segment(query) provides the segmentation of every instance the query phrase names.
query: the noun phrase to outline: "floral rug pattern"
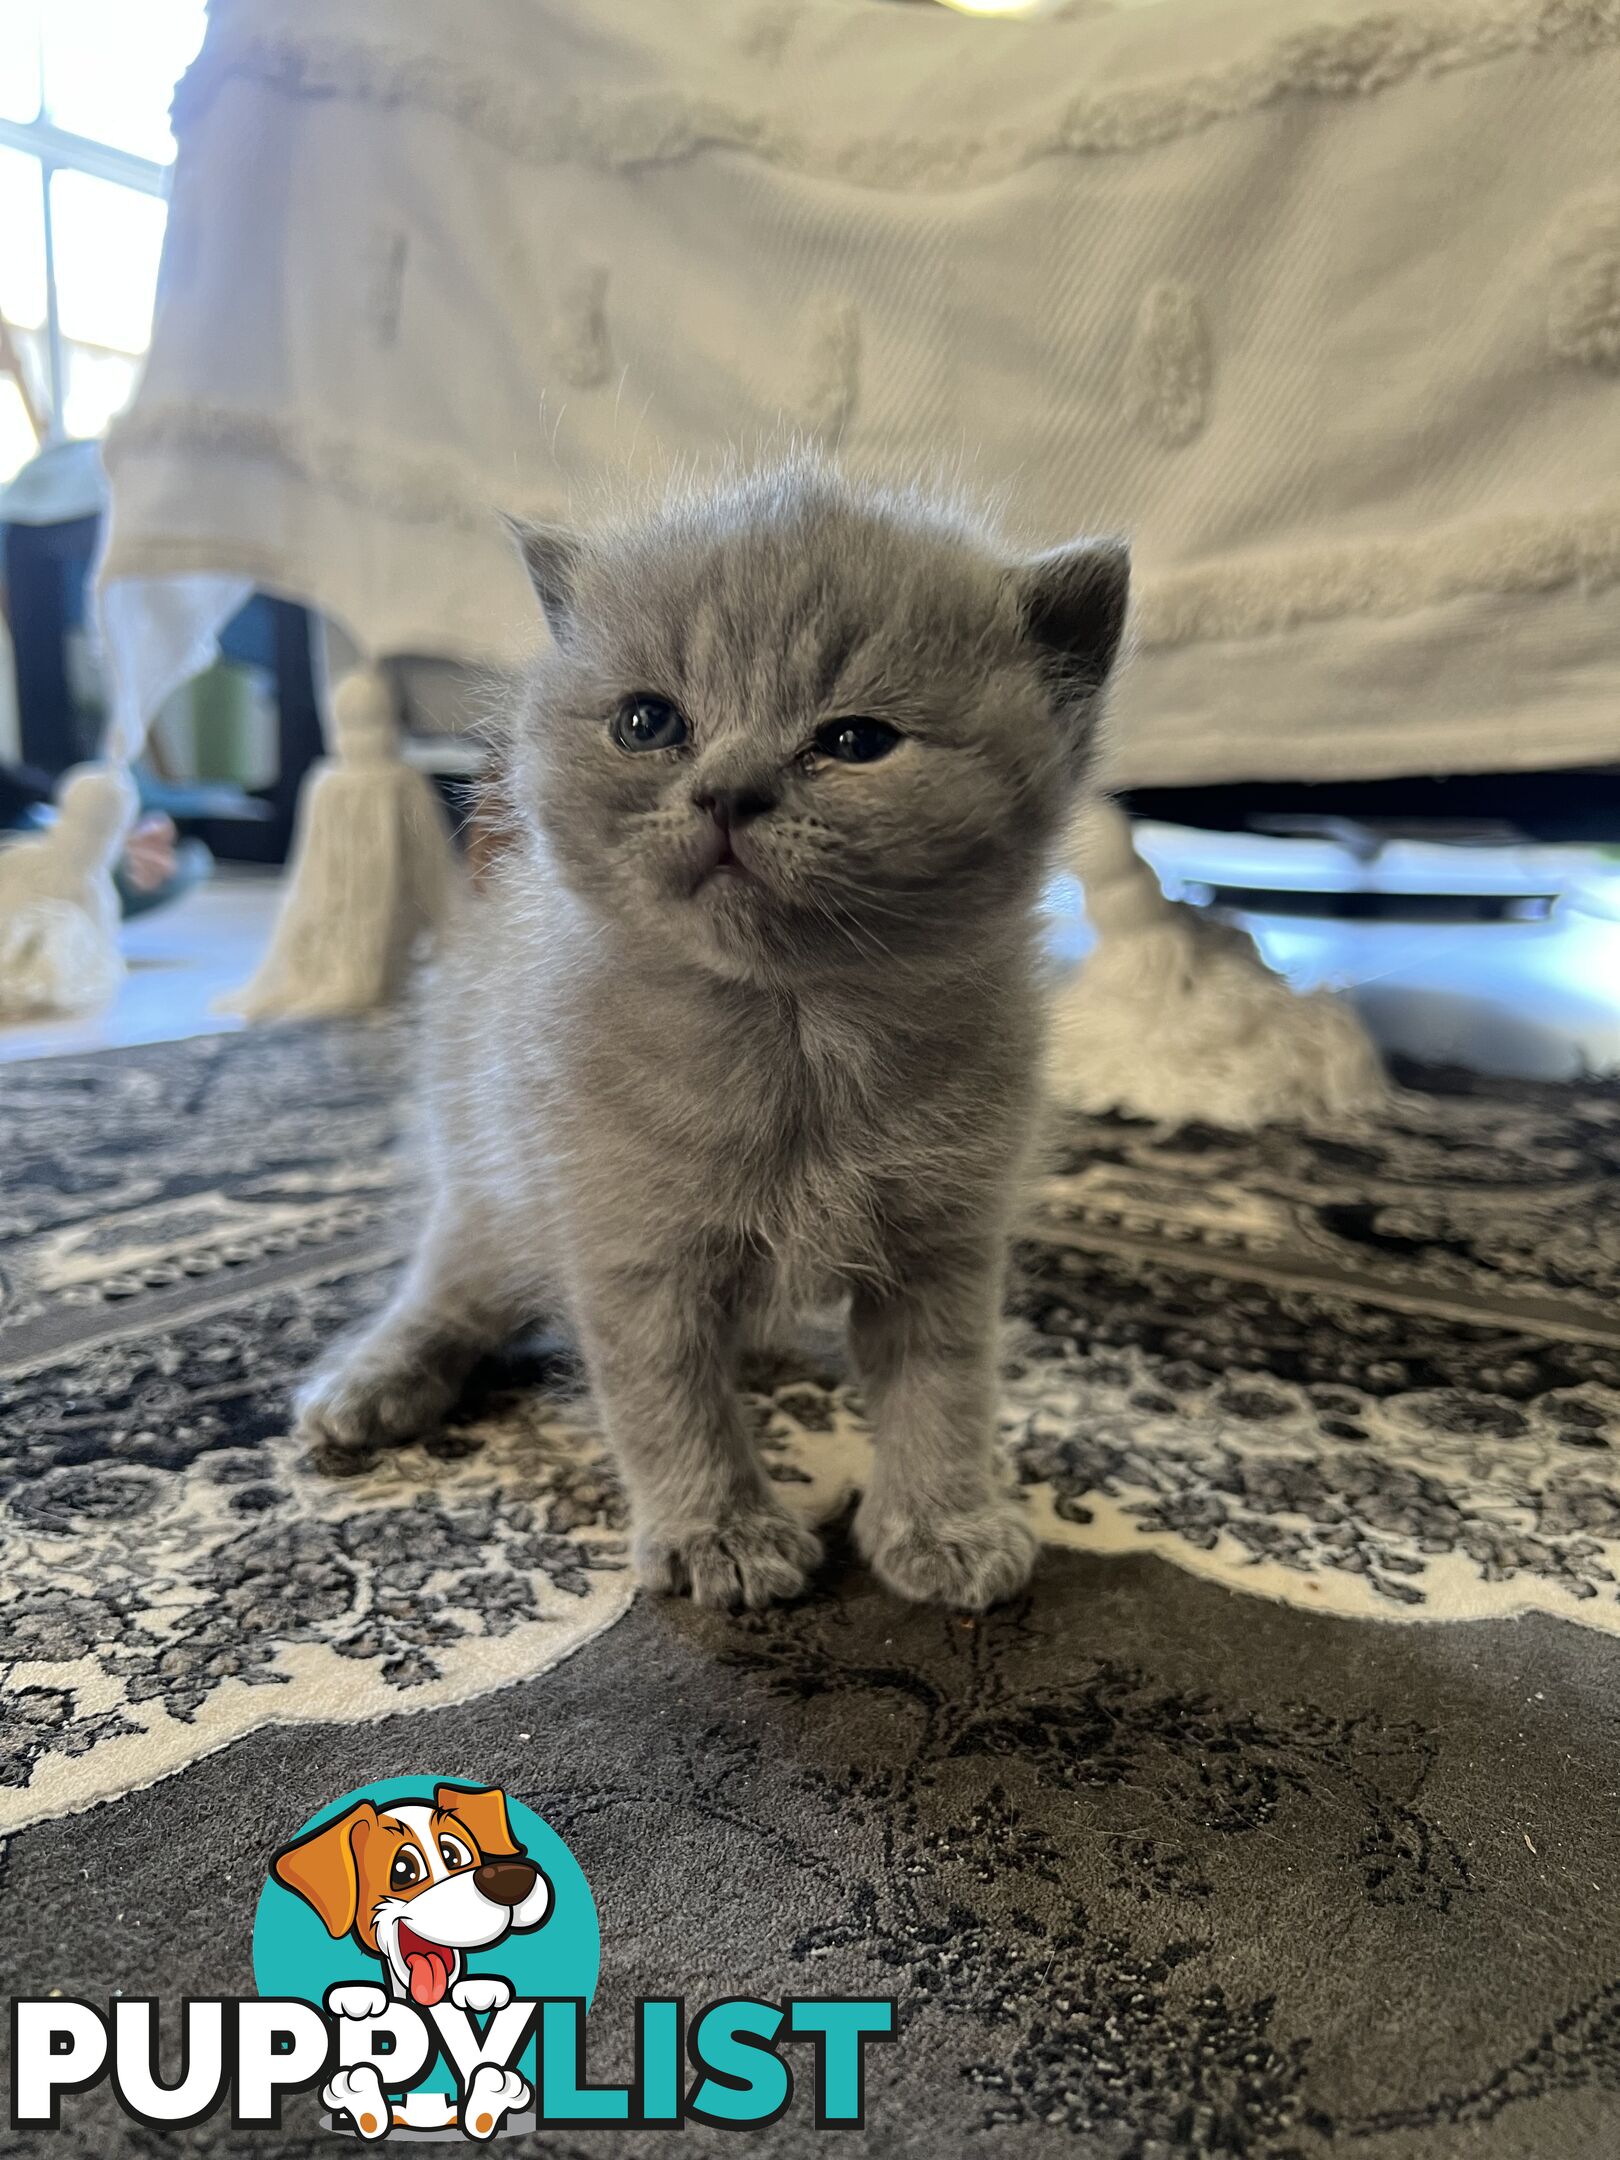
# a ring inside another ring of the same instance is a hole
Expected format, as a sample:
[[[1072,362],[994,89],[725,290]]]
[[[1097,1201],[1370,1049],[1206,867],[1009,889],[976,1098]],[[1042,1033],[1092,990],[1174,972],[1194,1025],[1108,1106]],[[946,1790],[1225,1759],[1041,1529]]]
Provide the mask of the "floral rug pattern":
[[[162,1776],[260,1726],[438,1707],[529,1678],[621,1618],[630,1601],[619,1500],[578,1385],[558,1356],[530,1347],[491,1375],[442,1439],[350,1465],[315,1462],[285,1431],[288,1386],[330,1337],[376,1303],[402,1245],[410,1192],[393,1031],[364,1027],[272,1031],[0,1069],[0,1122],[10,1141],[0,1240],[0,1830],[84,1806]],[[1325,1612],[1379,1620],[1451,1620],[1542,1610],[1620,1634],[1620,1091],[1437,1081],[1406,1093],[1377,1132],[1240,1136],[1103,1121],[1067,1123],[1015,1269],[1001,1424],[1017,1478],[1045,1535],[1097,1553],[1148,1551],[1233,1587]],[[773,1471],[817,1517],[837,1512],[866,1466],[857,1394],[836,1368],[810,1356],[759,1380],[751,1400]]]

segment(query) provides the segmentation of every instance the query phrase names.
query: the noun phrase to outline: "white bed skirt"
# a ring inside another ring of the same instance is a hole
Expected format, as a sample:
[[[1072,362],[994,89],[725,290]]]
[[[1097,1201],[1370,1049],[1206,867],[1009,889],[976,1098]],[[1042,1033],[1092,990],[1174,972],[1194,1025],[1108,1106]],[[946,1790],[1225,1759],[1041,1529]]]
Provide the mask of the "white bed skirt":
[[[102,573],[123,748],[251,586],[313,603],[373,656],[423,652],[508,667],[538,630],[495,510],[587,517],[620,489],[800,434],[885,474],[945,478],[987,498],[1023,543],[1123,528],[1138,548],[1136,652],[1115,713],[1112,778],[1138,784],[1538,766],[1620,756],[1620,0],[1473,0],[1302,16],[1299,0],[1171,0],[1145,11],[994,23],[872,0],[706,0],[220,0],[176,111],[181,146],[151,363],[107,450],[115,503]]]

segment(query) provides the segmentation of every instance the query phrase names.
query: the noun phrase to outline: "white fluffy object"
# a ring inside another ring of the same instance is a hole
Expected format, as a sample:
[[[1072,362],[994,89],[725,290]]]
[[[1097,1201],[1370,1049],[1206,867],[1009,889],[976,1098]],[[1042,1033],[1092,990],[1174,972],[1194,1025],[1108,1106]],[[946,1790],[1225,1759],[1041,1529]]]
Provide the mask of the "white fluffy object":
[[[777,0],[221,0],[174,104],[179,147],[151,364],[105,445],[114,505],[103,572],[108,639],[131,712],[160,706],[174,662],[236,612],[242,578],[301,597],[369,653],[448,655],[505,672],[528,662],[534,619],[518,560],[491,509],[549,522],[677,473],[697,480],[798,430],[890,483],[950,475],[1030,546],[1072,538],[1075,518],[1132,534],[1138,568],[1133,661],[1117,688],[1109,782],[1131,788],[1608,764],[1620,705],[1620,481],[1613,452],[1620,268],[1615,212],[1620,0],[1058,0],[1001,27],[937,6]],[[243,306],[241,264],[275,263],[275,280]]]
[[[389,686],[375,671],[363,667],[342,680],[332,701],[335,756],[315,766],[302,787],[287,888],[265,957],[250,982],[225,1004],[248,1019],[299,1019],[366,1012],[388,1005],[401,993],[414,949],[443,917],[456,870],[443,809],[429,781],[400,758]]]
[[[0,1016],[7,1018],[92,1011],[114,995],[125,974],[119,940],[120,906],[111,875],[138,809],[134,780],[123,766],[109,764],[75,767],[60,785],[57,822],[42,834],[0,846]]]
[[[1048,1093],[1059,1104],[1094,1114],[1114,1110],[1159,1122],[1199,1122],[1242,1131],[1280,1122],[1337,1122],[1385,1103],[1389,1088],[1376,1050],[1354,1010],[1325,991],[1299,995],[1265,965],[1250,936],[1164,898],[1152,870],[1135,855],[1126,818],[1105,805],[1087,813],[1072,866],[1081,879],[1097,944],[1056,994],[1049,1050]]]

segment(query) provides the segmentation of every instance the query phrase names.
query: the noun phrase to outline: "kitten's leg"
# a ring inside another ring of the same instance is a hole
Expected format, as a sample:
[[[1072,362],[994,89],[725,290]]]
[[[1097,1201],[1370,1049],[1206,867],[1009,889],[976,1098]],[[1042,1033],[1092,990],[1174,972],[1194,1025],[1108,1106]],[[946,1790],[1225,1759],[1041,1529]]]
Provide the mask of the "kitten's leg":
[[[735,1381],[735,1328],[723,1289],[700,1280],[689,1252],[663,1261],[594,1270],[579,1299],[584,1348],[596,1398],[631,1498],[635,1560],[641,1579],[651,1590],[690,1594],[699,1605],[756,1608],[802,1593],[821,1556],[820,1539],[777,1500],[744,1424]]]
[[[874,1420],[874,1469],[854,1524],[857,1544],[882,1581],[908,1599],[979,1611],[1018,1592],[1029,1578],[1037,1540],[998,1475],[994,1431],[1000,1274],[999,1250],[948,1248],[943,1242],[925,1256],[915,1247],[906,1254],[906,1281],[885,1293],[859,1292],[852,1303],[850,1339]]]
[[[295,1394],[298,1434],[308,1440],[350,1450],[399,1442],[436,1429],[455,1402],[472,1367],[482,1355],[498,1347],[525,1317],[508,1286],[491,1277],[488,1238],[474,1239],[459,1232],[452,1220],[441,1217],[433,1223],[392,1301],[375,1319],[338,1343]]]

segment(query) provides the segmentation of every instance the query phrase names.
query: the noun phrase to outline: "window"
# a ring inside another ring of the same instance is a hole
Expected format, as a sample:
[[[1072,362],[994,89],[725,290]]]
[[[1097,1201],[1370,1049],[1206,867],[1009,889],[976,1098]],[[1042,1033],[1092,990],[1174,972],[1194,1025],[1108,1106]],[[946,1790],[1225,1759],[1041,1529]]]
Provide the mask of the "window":
[[[148,342],[174,144],[166,118],[173,86],[202,43],[205,0],[0,0],[0,483],[16,472],[43,438],[97,436],[129,399]]]

